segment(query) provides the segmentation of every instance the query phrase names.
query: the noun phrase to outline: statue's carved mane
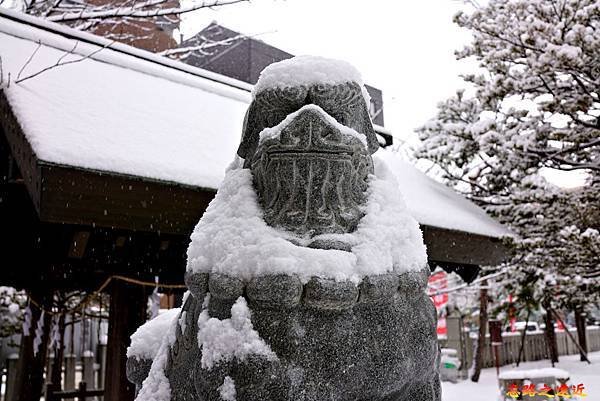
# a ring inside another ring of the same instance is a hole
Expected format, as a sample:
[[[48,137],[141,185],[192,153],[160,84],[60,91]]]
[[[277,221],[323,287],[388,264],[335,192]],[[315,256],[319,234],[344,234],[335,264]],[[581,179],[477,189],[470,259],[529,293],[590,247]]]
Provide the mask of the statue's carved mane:
[[[309,86],[304,85],[294,87],[266,89],[256,94],[254,99],[247,111],[244,122],[242,139],[237,152],[240,157],[247,160],[254,154],[258,145],[259,135],[263,129],[276,126],[290,114],[309,104],[314,104],[320,107],[340,123],[366,135],[369,150],[371,155],[380,147],[369,114],[368,107],[364,99],[360,85],[353,82],[335,85],[325,84],[316,84]]]

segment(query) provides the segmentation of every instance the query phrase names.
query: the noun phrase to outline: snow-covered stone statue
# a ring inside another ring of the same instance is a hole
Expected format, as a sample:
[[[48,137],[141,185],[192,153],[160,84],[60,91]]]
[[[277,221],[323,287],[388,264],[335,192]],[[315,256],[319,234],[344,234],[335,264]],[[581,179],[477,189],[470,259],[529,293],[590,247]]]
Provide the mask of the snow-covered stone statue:
[[[435,310],[425,291],[429,271],[419,224],[407,213],[396,182],[384,164],[371,157],[379,145],[367,112],[368,96],[357,71],[347,63],[315,57],[298,57],[266,67],[255,87],[236,161],[230,166],[221,187],[192,234],[185,279],[188,289],[181,310],[174,313],[166,330],[162,321],[146,323],[134,336],[128,355],[128,378],[142,387],[137,400],[313,401],[334,400],[438,401],[440,397]]]

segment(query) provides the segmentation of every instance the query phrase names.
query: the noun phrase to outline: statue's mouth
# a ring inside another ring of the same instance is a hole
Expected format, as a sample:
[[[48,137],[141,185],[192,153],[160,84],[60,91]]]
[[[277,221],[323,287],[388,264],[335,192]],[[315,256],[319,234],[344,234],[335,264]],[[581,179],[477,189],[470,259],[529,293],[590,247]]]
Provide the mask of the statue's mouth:
[[[280,149],[274,150],[268,149],[266,152],[270,159],[285,158],[309,158],[314,157],[338,160],[351,160],[354,153],[349,150],[346,151],[342,150],[325,150],[313,149],[309,150],[299,149],[295,150],[289,149]]]
[[[269,225],[282,228],[303,238],[310,238],[323,234],[340,234],[354,232],[363,213],[361,206],[366,200],[367,175],[373,170],[366,145],[358,135],[336,121],[322,110],[308,107],[300,112],[284,126],[265,133],[252,160],[251,167],[259,200],[264,210],[264,219]],[[349,250],[348,244],[317,241],[309,247]]]

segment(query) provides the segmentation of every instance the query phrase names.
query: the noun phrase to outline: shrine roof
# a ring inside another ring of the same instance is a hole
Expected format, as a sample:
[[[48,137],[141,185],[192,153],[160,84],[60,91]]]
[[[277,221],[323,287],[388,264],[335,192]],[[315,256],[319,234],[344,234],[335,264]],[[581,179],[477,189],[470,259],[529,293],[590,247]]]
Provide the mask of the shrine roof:
[[[226,167],[234,158],[240,139],[245,111],[251,99],[252,85],[67,27],[8,10],[0,9],[0,51],[4,81],[0,102],[7,103],[34,157],[46,166],[66,167],[89,173],[147,180],[159,185],[173,185],[195,191],[214,192],[222,181]],[[381,149],[376,156],[385,159],[395,173],[410,210],[422,225],[495,238],[509,234],[508,230],[486,215],[484,211],[452,190],[430,179],[410,164],[400,160],[389,151]],[[39,211],[43,196],[39,195],[36,205]],[[31,181],[37,167],[30,166]],[[29,162],[23,156],[21,164]]]

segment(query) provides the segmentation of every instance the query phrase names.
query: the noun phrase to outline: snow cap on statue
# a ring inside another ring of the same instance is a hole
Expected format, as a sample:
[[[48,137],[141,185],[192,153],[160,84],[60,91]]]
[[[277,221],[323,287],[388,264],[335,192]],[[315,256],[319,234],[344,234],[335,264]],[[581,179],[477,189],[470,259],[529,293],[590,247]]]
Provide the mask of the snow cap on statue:
[[[267,89],[280,88],[289,88],[302,86],[323,85],[336,85],[353,82],[360,86],[363,97],[366,103],[370,104],[370,96],[364,85],[360,72],[352,65],[346,61],[316,56],[302,55],[271,64],[262,71],[252,93],[254,98],[261,92]]]
[[[370,97],[363,83],[360,73],[350,64],[344,61],[314,56],[298,56],[269,65],[261,73],[259,79],[253,90],[253,100],[246,114],[242,140],[237,154],[244,159],[248,159],[254,152],[258,144],[260,132],[266,128],[272,128],[284,121],[287,116],[308,105],[315,105],[340,124],[365,136],[369,152],[374,153],[379,147],[376,134],[373,128],[368,109]]]

